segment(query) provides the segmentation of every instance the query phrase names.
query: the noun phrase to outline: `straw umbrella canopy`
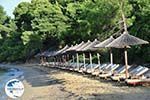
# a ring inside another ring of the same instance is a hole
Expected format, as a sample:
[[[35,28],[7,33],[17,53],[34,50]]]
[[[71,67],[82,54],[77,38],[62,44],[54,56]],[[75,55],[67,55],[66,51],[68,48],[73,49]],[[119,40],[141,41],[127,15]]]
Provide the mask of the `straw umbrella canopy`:
[[[109,38],[96,45],[95,48],[104,48],[115,39],[111,36]],[[111,48],[110,50],[110,61],[112,65],[113,63],[113,56]]]
[[[75,47],[79,44],[75,44],[73,47],[73,45],[65,51],[69,52],[72,51],[74,47]]]
[[[69,46],[67,44],[65,47],[60,50],[56,52],[56,56],[60,54],[62,54],[62,52],[63,52],[69,48]]]
[[[81,46],[85,44],[83,41],[79,44],[77,44],[71,48],[66,51],[69,52],[76,52],[77,49],[81,47],[83,47]],[[77,61],[77,66],[79,69],[79,55],[77,51],[76,55]]]
[[[94,47],[96,46],[96,45],[100,43],[100,40],[99,42],[96,38],[92,43],[91,41],[91,44],[87,46],[87,47],[82,50],[83,51],[96,51],[98,49]]]
[[[37,53],[34,57],[40,57],[41,55],[41,53]]]
[[[37,55],[41,58],[41,62],[44,63],[44,58],[48,56],[46,55],[50,52],[46,51],[43,52]]]
[[[117,38],[112,42],[105,47],[109,47],[122,48],[125,48],[124,55],[125,53],[125,60],[126,74],[126,79],[128,76],[128,65],[127,52],[127,48],[128,46],[137,45],[143,44],[147,44],[150,43],[146,41],[136,37],[129,34],[128,33],[126,30],[122,35]]]
[[[50,51],[47,55],[47,57],[51,57],[55,63],[56,60],[55,57],[54,57],[57,51]]]
[[[81,50],[84,52],[91,51],[95,50],[94,46],[99,43],[101,43],[96,39],[84,48]],[[91,52],[89,52],[90,60],[91,70],[93,66],[92,65],[92,56]],[[98,58],[98,64],[100,64],[99,55],[100,54],[97,54]]]
[[[55,56],[57,51],[50,51],[47,55],[47,57],[51,57]]]
[[[64,53],[69,54],[69,52],[67,51],[69,51],[75,46],[71,45],[68,49],[66,49]],[[75,59],[73,54],[72,56],[73,62],[74,64],[74,59]],[[76,43],[75,47],[77,45]]]
[[[63,54],[61,53],[70,47],[67,45],[65,47],[57,51],[54,56],[57,58],[57,56]],[[61,63],[61,59],[59,59],[60,61]]]
[[[82,50],[88,46],[90,43],[91,45],[91,41],[89,39],[87,42],[83,44],[80,48],[76,49],[76,52],[82,52]],[[86,64],[85,59],[85,53],[83,51],[83,60],[84,66],[85,68],[85,62]]]
[[[81,46],[85,44],[83,40],[80,44],[76,44],[76,45],[72,47],[67,50],[69,52],[75,52],[78,48],[83,47]]]

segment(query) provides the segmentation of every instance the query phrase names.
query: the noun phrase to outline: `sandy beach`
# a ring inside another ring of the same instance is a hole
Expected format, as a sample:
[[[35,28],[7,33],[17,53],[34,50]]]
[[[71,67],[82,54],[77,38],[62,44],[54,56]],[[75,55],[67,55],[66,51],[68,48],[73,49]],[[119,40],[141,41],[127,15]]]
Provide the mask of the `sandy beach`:
[[[18,65],[5,65],[5,66],[13,68],[18,68],[23,71],[23,83],[25,87],[25,91],[23,95],[20,99],[21,100],[79,100],[128,100],[149,100],[150,94],[150,87],[144,87],[140,86],[136,87],[126,86],[125,84],[121,84],[116,82],[113,82],[109,80],[105,80],[91,77],[88,75],[83,75],[76,73],[64,71],[54,68],[49,68],[37,66],[36,64],[22,64]]]

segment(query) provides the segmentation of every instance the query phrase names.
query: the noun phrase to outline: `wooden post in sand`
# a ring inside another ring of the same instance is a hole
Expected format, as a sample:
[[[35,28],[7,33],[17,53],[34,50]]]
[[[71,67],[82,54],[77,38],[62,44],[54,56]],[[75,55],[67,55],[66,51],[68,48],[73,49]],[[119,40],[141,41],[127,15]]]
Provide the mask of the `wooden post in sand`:
[[[91,71],[93,67],[92,64],[92,55],[93,54],[89,53],[90,59]]]
[[[74,58],[75,60],[74,56],[75,55],[72,55],[73,63],[75,62]]]
[[[98,65],[100,65],[100,55],[101,54],[97,53]]]
[[[123,21],[124,27],[124,31],[128,33],[127,28],[126,20],[123,10],[123,5],[124,1],[122,0],[121,3],[120,7],[121,5],[121,13]],[[125,56],[125,65],[126,69],[125,67],[126,71],[126,73],[125,71],[126,75],[126,78],[128,78],[128,63],[127,52],[127,48],[126,46],[124,50]]]
[[[83,53],[83,57],[84,69],[85,67],[85,53]]]
[[[113,58],[112,49],[110,47],[110,61],[112,65],[113,63]]]
[[[125,67],[126,71],[125,72],[126,78],[128,78],[128,63],[127,52],[127,48],[124,49],[125,59]]]
[[[77,58],[77,68],[79,68],[79,54],[78,53],[76,54]]]

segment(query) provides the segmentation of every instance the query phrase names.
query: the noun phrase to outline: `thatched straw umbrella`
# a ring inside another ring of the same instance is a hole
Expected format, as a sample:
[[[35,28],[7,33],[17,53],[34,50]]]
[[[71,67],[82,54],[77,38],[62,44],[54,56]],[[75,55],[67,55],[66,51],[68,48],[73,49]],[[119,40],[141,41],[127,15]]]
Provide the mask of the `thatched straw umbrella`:
[[[55,59],[53,59],[54,56],[57,51],[49,51],[45,56],[49,58],[53,58],[52,59],[55,63]]]
[[[95,47],[94,49],[95,45],[98,45],[96,44],[101,43],[96,39],[84,48],[81,50],[85,52],[90,51],[95,51]],[[89,52],[90,60],[91,70],[93,68],[92,63],[92,56],[91,52]],[[98,62],[100,65],[99,54],[96,54],[98,55]]]
[[[65,47],[56,52],[56,56],[61,54],[63,52],[69,48],[69,46],[67,44]]]
[[[55,53],[56,59],[58,58],[57,56],[61,55],[64,51],[68,49],[69,47],[67,44],[65,47],[59,50]],[[58,59],[59,62],[61,62],[61,58]]]
[[[66,53],[68,53],[74,50],[72,49],[79,44],[77,44],[73,46],[72,44],[71,47],[66,50]],[[75,58],[73,54],[72,53],[73,64],[75,61],[74,62]]]
[[[41,63],[48,62],[44,60],[48,60],[46,59],[49,52],[50,51],[45,51],[43,52],[39,55],[41,58]]]
[[[125,56],[125,60],[126,74],[126,79],[128,76],[128,66],[127,51],[127,47],[132,45],[147,44],[148,42],[138,38],[127,33],[129,32],[125,31],[122,35],[117,38],[112,42],[105,47],[109,47],[122,48],[126,49],[124,51]]]
[[[75,50],[78,52],[82,52],[84,48],[90,44],[91,44],[91,41],[89,40],[79,48]],[[84,69],[85,67],[85,62],[86,64],[85,59],[85,53],[83,51],[83,57]]]
[[[95,46],[97,48],[104,48],[115,39],[111,36],[109,36],[111,37],[103,41]],[[113,56],[111,48],[110,49],[110,61],[112,65],[113,63]]]
[[[81,47],[81,46],[85,44],[83,41],[79,44],[77,44],[68,50],[66,51],[71,52],[76,52],[77,49]],[[79,69],[79,55],[77,51],[76,55],[77,61],[77,66]]]
[[[69,55],[68,51],[74,47],[72,44],[70,47],[63,52],[63,54],[67,54],[69,56]],[[73,62],[74,64],[74,55],[72,55]],[[69,58],[71,57],[67,57]]]

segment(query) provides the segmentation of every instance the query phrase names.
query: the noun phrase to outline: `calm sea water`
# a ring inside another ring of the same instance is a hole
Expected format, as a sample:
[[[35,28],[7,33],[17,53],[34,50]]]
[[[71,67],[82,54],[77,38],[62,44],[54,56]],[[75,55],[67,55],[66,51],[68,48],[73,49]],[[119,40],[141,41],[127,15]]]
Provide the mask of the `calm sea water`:
[[[1,94],[0,99],[4,99],[6,96],[4,93],[5,80],[3,79],[5,79],[5,75],[7,72],[8,71],[0,68],[0,96]]]
[[[5,90],[5,85],[9,80],[13,79],[17,79],[23,75],[23,73],[20,69],[16,68],[9,68],[6,70],[0,69],[0,100],[6,100],[7,96],[6,96],[5,92],[4,88]]]
[[[0,76],[4,74],[4,73],[8,71],[4,69],[2,69],[0,67]]]

